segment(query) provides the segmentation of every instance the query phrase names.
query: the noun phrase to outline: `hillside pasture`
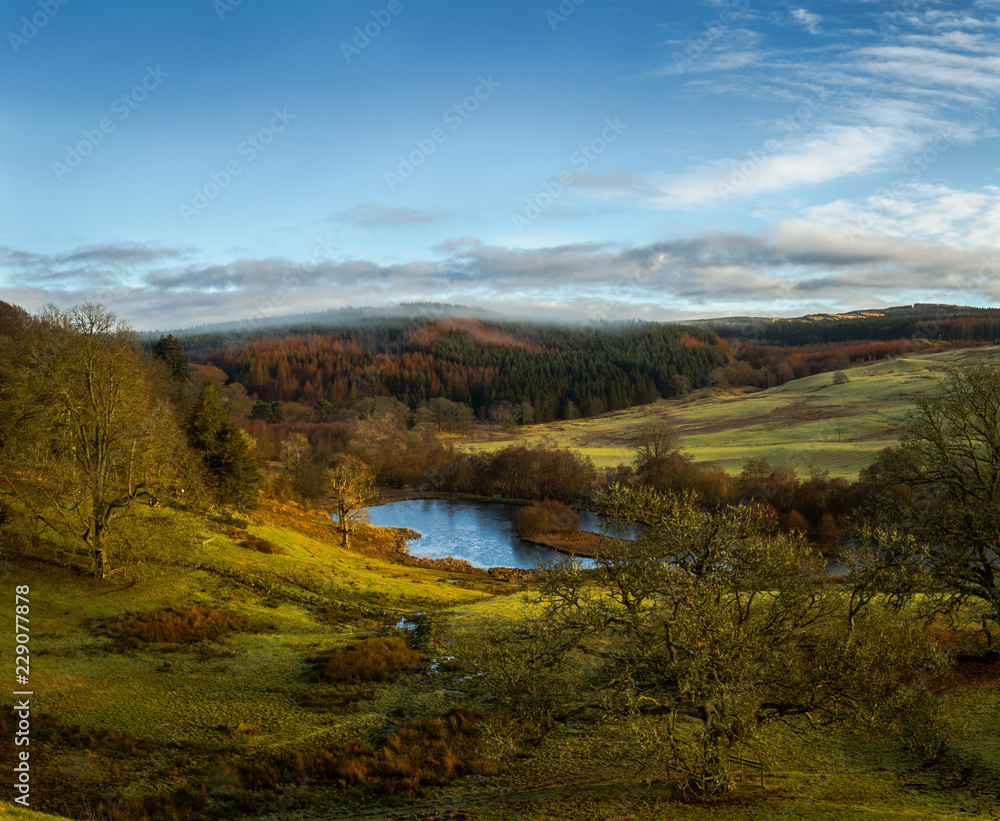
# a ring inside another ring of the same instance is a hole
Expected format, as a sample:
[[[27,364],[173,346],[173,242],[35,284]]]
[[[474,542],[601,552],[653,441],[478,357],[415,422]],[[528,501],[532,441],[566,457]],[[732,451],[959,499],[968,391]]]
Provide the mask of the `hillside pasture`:
[[[1000,361],[1000,347],[985,347],[893,359],[845,369],[849,382],[836,385],[830,372],[806,377],[764,391],[706,389],[681,400],[662,400],[654,404],[592,418],[523,427],[509,434],[487,433],[455,441],[464,449],[493,451],[522,442],[568,448],[592,459],[600,469],[633,462],[632,445],[645,426],[665,420],[676,427],[681,448],[697,461],[711,463],[738,474],[747,458],[766,457],[775,465],[793,468],[801,476],[807,476],[812,469],[829,471],[831,475],[854,479],[880,449],[894,444],[912,406],[914,393],[933,390],[947,368],[979,361]]]

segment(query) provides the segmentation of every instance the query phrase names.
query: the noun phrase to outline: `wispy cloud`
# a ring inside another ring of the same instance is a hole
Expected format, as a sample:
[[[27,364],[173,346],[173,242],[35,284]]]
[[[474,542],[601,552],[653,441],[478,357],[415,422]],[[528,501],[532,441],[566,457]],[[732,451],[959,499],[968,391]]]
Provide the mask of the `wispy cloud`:
[[[386,207],[376,203],[359,204],[350,210],[336,214],[334,218],[365,227],[401,226],[425,225],[441,221],[446,215],[439,212],[431,212],[418,209]]]
[[[818,25],[821,21],[821,17],[802,8],[798,8],[791,11],[792,16],[795,21],[803,26],[812,34],[817,34],[819,30]]]
[[[817,185],[896,171],[912,155],[922,151],[946,131],[967,144],[993,135],[995,130],[984,125],[1000,91],[1000,44],[992,34],[1000,24],[996,6],[960,13],[929,9],[914,10],[902,31],[899,26],[858,32],[857,45],[834,44],[821,48],[777,48],[773,42],[762,43],[748,19],[741,28],[711,39],[684,68],[692,76],[680,89],[718,98],[759,99],[765,112],[787,104],[787,113],[757,123],[758,139],[749,138],[745,152],[696,161],[682,167],[636,172],[590,173],[576,190],[590,198],[641,207],[671,209],[716,205],[726,199],[749,200],[775,192],[806,193]],[[788,11],[793,21],[814,33],[819,33],[823,18],[801,6]],[[677,74],[668,59],[658,77]],[[735,53],[736,64],[725,62]]]
[[[915,151],[920,143],[913,135],[873,123],[862,125],[827,125],[817,134],[805,140],[767,140],[760,148],[749,149],[744,156],[718,160],[678,174],[657,173],[644,178],[620,173],[609,175],[589,175],[580,179],[579,184],[591,196],[668,209],[708,205],[732,198],[751,198],[763,193],[783,191],[805,185],[813,185],[868,171],[897,156],[906,146]]]

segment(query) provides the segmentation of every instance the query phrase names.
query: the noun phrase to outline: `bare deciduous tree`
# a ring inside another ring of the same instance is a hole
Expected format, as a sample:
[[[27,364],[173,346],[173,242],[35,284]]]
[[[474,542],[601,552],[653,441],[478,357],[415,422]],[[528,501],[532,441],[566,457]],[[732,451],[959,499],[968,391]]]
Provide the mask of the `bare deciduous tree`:
[[[47,309],[22,342],[22,359],[10,375],[4,409],[18,420],[19,435],[5,440],[3,457],[9,468],[3,472],[3,490],[20,502],[28,513],[60,536],[71,552],[82,547],[90,557],[92,573],[103,577],[112,570],[109,550],[128,541],[128,528],[119,526],[137,501],[155,502],[156,494],[179,482],[177,452],[185,446],[168,407],[151,396],[146,379],[146,365],[134,335],[124,323],[98,305],[88,304],[65,311]]]
[[[614,485],[601,499],[616,533],[641,522],[645,531],[635,543],[610,542],[597,557],[595,570],[584,574],[572,566],[551,572],[541,581],[537,615],[511,627],[490,628],[482,654],[486,686],[497,703],[519,715],[546,714],[559,718],[571,713],[627,719],[656,741],[648,749],[656,759],[667,762],[682,788],[705,795],[728,787],[731,782],[730,756],[742,750],[763,754],[764,730],[778,722],[804,730],[819,722],[856,722],[872,730],[913,713],[921,698],[921,687],[912,684],[914,671],[932,669],[942,661],[921,628],[873,605],[848,631],[844,596],[825,580],[821,560],[799,534],[778,534],[764,511],[747,505],[706,512],[688,496],[665,496],[647,488],[627,489]],[[548,685],[559,686],[559,699],[550,698]]]
[[[342,545],[348,548],[351,534],[356,524],[367,520],[367,508],[378,495],[374,485],[375,477],[367,463],[353,456],[342,454],[327,472],[328,488],[333,507],[338,517],[337,528],[341,535]]]

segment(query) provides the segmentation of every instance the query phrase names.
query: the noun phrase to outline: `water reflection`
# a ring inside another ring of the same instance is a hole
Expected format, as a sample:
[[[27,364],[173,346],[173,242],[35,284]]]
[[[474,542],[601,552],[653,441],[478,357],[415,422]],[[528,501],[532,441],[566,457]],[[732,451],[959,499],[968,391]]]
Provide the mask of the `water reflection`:
[[[390,503],[369,509],[371,523],[378,526],[408,528],[419,532],[423,538],[409,541],[409,552],[416,557],[438,558],[451,557],[469,562],[474,566],[483,568],[504,567],[530,569],[542,562],[550,562],[564,557],[554,550],[525,542],[518,538],[514,528],[519,507],[514,505],[439,499],[418,499]],[[599,519],[593,514],[583,512],[581,529],[599,530]],[[578,559],[583,566],[592,566],[592,559]]]

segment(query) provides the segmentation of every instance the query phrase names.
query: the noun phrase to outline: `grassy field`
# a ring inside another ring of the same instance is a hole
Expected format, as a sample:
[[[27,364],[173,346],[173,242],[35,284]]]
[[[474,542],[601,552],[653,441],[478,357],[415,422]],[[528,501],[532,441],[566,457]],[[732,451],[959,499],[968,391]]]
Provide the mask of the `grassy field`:
[[[777,737],[764,792],[749,783],[721,803],[681,804],[661,771],[641,768],[627,753],[629,744],[619,728],[567,725],[538,748],[506,756],[503,741],[485,734],[482,754],[498,762],[410,802],[357,788],[342,790],[305,768],[291,774],[280,790],[267,788],[260,763],[301,751],[305,761],[326,751],[336,754],[358,739],[377,747],[391,731],[417,719],[431,719],[471,703],[473,686],[463,670],[445,665],[455,638],[479,640],[493,618],[514,618],[527,607],[530,594],[485,576],[393,563],[378,550],[391,536],[372,527],[350,552],[339,547],[323,514],[271,503],[258,512],[245,531],[169,510],[147,514],[163,529],[137,582],[100,582],[36,560],[11,559],[7,590],[20,583],[31,586],[31,686],[33,690],[32,808],[79,818],[128,819],[127,800],[156,793],[173,796],[178,818],[205,818],[245,800],[244,815],[263,819],[368,818],[475,819],[781,819],[950,819],[997,810],[1000,732],[994,719],[1000,709],[1000,688],[994,674],[968,681],[949,695],[955,714],[968,717],[970,731],[960,744],[969,772],[936,771],[895,747],[835,736],[806,741],[793,736]],[[359,685],[311,682],[309,658],[354,644],[362,637],[404,634],[392,627],[402,614],[432,613],[421,632],[406,635],[428,656],[420,668],[389,681]],[[249,628],[212,641],[121,644],[123,614],[201,604],[246,616]],[[0,799],[0,815],[33,821],[45,817],[19,809],[9,787]],[[287,555],[267,555],[240,545],[247,533],[268,541]],[[13,676],[11,652],[3,648],[6,671]],[[6,610],[8,636],[13,633],[12,608]],[[4,737],[5,762],[14,748]]]
[[[846,369],[850,382],[835,386],[830,372],[797,380],[759,392],[701,392],[685,400],[668,400],[595,418],[524,427],[511,434],[496,433],[460,441],[462,448],[494,450],[519,442],[544,443],[569,448],[591,458],[599,468],[631,463],[634,457],[630,447],[639,431],[653,420],[666,419],[677,427],[682,449],[699,461],[712,463],[738,474],[747,458],[765,456],[774,464],[794,468],[803,478],[814,468],[853,480],[879,450],[894,443],[911,407],[914,392],[931,390],[948,367],[983,360],[1000,361],[1000,348],[989,347],[902,358]]]

